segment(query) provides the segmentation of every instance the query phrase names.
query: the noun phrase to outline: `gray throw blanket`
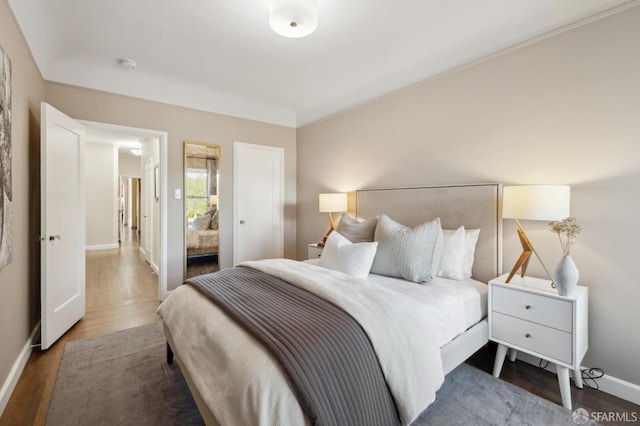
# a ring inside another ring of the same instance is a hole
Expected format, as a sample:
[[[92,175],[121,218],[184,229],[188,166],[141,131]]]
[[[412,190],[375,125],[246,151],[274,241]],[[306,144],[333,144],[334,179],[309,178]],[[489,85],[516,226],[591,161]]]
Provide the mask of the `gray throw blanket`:
[[[246,267],[239,267],[189,279],[185,283],[192,286],[204,294],[239,324],[260,341],[275,358],[283,369],[303,410],[315,425],[396,425],[401,423],[373,348],[365,332],[352,317],[334,305],[310,293],[273,276]]]

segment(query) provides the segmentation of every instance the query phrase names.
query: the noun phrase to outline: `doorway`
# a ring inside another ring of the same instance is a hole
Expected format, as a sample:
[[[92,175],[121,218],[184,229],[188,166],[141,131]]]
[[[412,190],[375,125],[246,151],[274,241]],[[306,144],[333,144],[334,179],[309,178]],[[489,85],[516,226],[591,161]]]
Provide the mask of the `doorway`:
[[[166,198],[160,196],[160,188],[166,189],[166,177],[160,182],[160,164],[166,170],[166,133],[154,132],[97,123],[82,123],[69,117],[48,104],[42,101],[41,116],[42,127],[40,176],[41,204],[41,235],[37,236],[41,244],[41,349],[46,350],[86,314],[86,251],[105,249],[112,245],[118,246],[118,161],[117,148],[109,143],[99,143],[97,135],[93,143],[89,143],[85,137],[88,130],[105,133],[110,131],[120,136],[137,132],[142,136],[157,135],[157,148],[152,152],[158,160],[155,177],[156,199],[163,208],[158,208],[159,223],[166,219]],[[161,260],[160,279],[156,279],[155,300],[162,299],[166,293],[166,237],[159,237],[162,243],[157,251]],[[97,206],[95,212],[107,214],[94,224],[93,209]],[[105,273],[113,273],[111,267]],[[165,215],[159,216],[160,210]]]
[[[120,161],[121,170],[116,171],[117,175],[126,178],[125,187],[120,189],[127,192],[125,200],[117,195],[118,202],[113,216],[119,225],[120,217],[123,223],[126,215],[128,236],[124,234],[125,229],[116,225],[120,232],[120,239],[127,237],[137,239],[136,244],[139,244],[139,252],[157,275],[157,298],[162,301],[167,295],[167,264],[166,260],[167,246],[167,197],[162,194],[167,194],[167,148],[168,138],[166,132],[143,129],[96,122],[80,121],[86,128],[88,134],[101,135],[118,142],[118,151],[125,151],[139,159],[134,161],[129,154],[129,160]],[[131,234],[133,218],[131,195],[137,190],[133,188],[136,181],[140,182],[137,188],[138,212],[135,231]],[[148,163],[153,173],[147,175],[145,169]]]
[[[135,176],[126,176],[119,174],[118,185],[118,240],[121,244],[126,228],[131,228],[131,232],[139,238],[141,233],[140,220],[140,206],[141,202],[140,198],[141,194],[140,186],[142,181],[141,177]]]

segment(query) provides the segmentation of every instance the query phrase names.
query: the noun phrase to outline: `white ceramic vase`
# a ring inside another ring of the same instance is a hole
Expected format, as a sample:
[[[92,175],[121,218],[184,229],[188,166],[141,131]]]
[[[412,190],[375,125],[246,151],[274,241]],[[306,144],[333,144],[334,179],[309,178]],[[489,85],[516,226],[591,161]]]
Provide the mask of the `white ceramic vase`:
[[[557,266],[554,273],[554,280],[556,284],[558,293],[562,296],[571,296],[575,290],[579,279],[579,272],[571,256],[569,255],[564,255]]]

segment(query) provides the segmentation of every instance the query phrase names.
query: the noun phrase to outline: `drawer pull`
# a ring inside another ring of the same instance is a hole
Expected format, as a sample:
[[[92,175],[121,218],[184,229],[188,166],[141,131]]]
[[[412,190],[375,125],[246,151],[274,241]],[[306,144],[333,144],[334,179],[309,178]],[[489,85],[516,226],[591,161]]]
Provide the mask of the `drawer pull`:
[[[528,332],[525,336],[526,338],[530,338],[531,336]]]
[[[526,305],[525,309],[526,308],[528,310],[532,309],[531,308],[531,306],[530,305]]]

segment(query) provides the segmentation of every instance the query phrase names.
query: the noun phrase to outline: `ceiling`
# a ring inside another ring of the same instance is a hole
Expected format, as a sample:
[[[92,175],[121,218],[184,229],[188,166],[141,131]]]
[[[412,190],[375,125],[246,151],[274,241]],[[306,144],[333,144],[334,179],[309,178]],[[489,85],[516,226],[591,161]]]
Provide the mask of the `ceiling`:
[[[319,28],[307,38],[288,39],[271,32],[268,21],[268,0],[120,0],[98,1],[68,0],[8,0],[31,49],[43,77],[48,80],[292,127],[301,126],[379,97],[475,60],[633,1],[623,0],[319,0]],[[117,62],[124,57],[138,62],[136,71],[125,71]]]
[[[85,141],[90,142],[99,143],[112,145],[118,148],[119,155],[131,157],[135,156],[131,151],[131,149],[142,149],[143,145],[147,144],[145,138],[127,134],[126,133],[104,130],[100,130],[89,127],[86,130]]]

